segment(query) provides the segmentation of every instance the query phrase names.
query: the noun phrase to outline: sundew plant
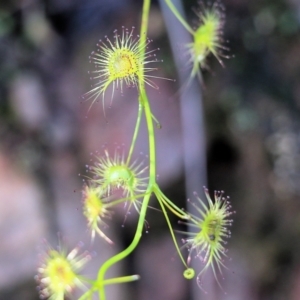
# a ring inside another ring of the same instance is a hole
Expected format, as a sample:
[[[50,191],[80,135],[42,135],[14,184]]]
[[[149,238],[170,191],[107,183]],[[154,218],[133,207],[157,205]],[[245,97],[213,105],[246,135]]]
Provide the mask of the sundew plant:
[[[62,247],[58,249],[47,247],[38,270],[40,297],[55,300],[62,300],[76,288],[83,290],[79,300],[92,299],[96,294],[100,300],[106,300],[106,286],[134,281],[140,279],[139,275],[121,275],[115,278],[108,278],[107,271],[115,264],[126,258],[138,247],[144,229],[150,198],[155,198],[167,225],[179,258],[184,266],[183,279],[196,281],[202,290],[201,279],[207,269],[211,268],[218,284],[218,275],[225,266],[226,251],[225,245],[230,235],[231,217],[233,213],[228,197],[224,197],[224,193],[215,191],[212,197],[207,188],[204,188],[206,199],[200,199],[195,193],[195,198],[189,200],[194,209],[192,214],[179,207],[163,193],[157,181],[156,158],[156,141],[155,132],[158,122],[152,112],[146,88],[157,88],[157,83],[160,79],[155,73],[157,67],[156,50],[151,50],[147,36],[148,22],[151,0],[144,0],[139,35],[135,33],[135,28],[121,28],[99,42],[96,51],[91,54],[90,59],[95,66],[93,77],[97,84],[84,96],[93,106],[100,100],[103,104],[107,98],[113,99],[115,93],[129,86],[136,86],[138,111],[135,128],[132,134],[132,140],[128,153],[118,148],[112,153],[105,149],[103,156],[99,156],[91,168],[92,176],[85,183],[82,190],[82,212],[86,219],[92,240],[98,238],[104,239],[108,244],[113,244],[106,229],[107,222],[112,222],[114,209],[119,203],[124,203],[127,211],[132,210],[137,212],[138,218],[135,234],[129,246],[106,261],[100,266],[96,278],[86,278],[79,273],[90,258],[89,254],[81,251],[79,246],[69,252]],[[222,38],[224,22],[223,6],[218,2],[208,5],[200,4],[195,16],[197,23],[196,28],[191,27],[170,0],[164,0],[168,7],[191,36],[191,43],[183,46],[188,56],[187,64],[191,69],[190,80],[200,75],[202,69],[207,67],[207,56],[214,56],[222,64],[224,46]],[[133,156],[142,118],[145,118],[148,138],[148,151],[147,164],[141,161],[135,160]],[[174,232],[169,215],[174,214],[181,223],[192,229],[188,232]],[[199,270],[195,270],[191,262],[195,259],[201,261],[203,267]],[[177,244],[176,234],[182,234],[184,246]],[[107,93],[108,87],[112,87],[111,95]],[[188,248],[188,256],[184,254]]]

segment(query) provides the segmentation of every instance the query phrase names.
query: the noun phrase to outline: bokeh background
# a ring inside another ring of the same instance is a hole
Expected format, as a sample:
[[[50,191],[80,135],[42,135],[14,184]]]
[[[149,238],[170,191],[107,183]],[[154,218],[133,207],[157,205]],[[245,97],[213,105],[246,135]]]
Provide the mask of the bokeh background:
[[[82,100],[81,96],[91,88],[89,56],[96,47],[97,41],[122,26],[139,28],[142,0],[51,0],[45,1],[26,0],[22,1],[2,1],[0,5],[0,300],[38,299],[34,277],[45,238],[55,247],[60,236],[70,250],[82,240],[94,258],[85,271],[86,275],[93,276],[101,262],[130,243],[135,229],[137,215],[133,212],[124,222],[124,211],[121,207],[105,232],[116,242],[114,247],[97,240],[92,245],[81,210],[81,190],[86,171],[86,165],[92,164],[96,154],[103,153],[103,146],[113,152],[116,146],[128,149],[133,130],[137,108],[136,89],[126,89],[123,95],[116,94],[112,103],[107,102],[105,117],[101,103],[97,103],[89,110],[90,103]],[[217,286],[213,295],[206,295],[200,290],[194,299],[255,299],[300,300],[300,33],[300,0],[265,0],[261,1],[223,0],[226,11],[224,35],[231,59],[224,59],[225,69],[213,57],[209,61],[209,70],[203,73],[203,99],[206,139],[208,186],[210,190],[224,190],[230,197],[236,213],[231,238],[227,246],[229,250],[222,284],[224,292]],[[179,300],[192,299],[189,287],[181,275],[181,267],[161,213],[151,209],[147,218],[150,228],[135,253],[111,270],[110,275],[139,273],[143,276],[141,282],[108,288],[108,299],[134,299]],[[186,200],[183,170],[181,125],[178,96],[180,89],[176,82],[156,79],[160,91],[148,89],[155,116],[162,123],[162,129],[157,130],[159,183],[170,198],[183,208]],[[150,49],[160,48],[157,76],[176,79],[176,69],[173,62],[163,18],[157,1],[153,1],[149,27]],[[143,129],[134,155],[140,160],[147,159],[147,138]],[[196,1],[184,0],[188,20],[192,23],[195,17],[192,7],[197,7]],[[184,46],[178,42],[178,50],[185,60]],[[200,182],[195,191],[205,183]],[[152,205],[157,206],[153,198]]]

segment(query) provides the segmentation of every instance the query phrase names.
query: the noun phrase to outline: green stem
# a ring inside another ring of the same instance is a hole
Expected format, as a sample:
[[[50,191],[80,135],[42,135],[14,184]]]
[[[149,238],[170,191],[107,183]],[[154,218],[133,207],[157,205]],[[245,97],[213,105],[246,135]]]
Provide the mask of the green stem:
[[[192,29],[185,20],[180,14],[177,9],[174,5],[171,0],[165,0],[165,1],[169,8],[175,16],[180,22],[183,26],[190,34],[194,35],[194,31]]]
[[[143,203],[141,208],[139,220],[135,235],[132,242],[131,243],[128,247],[119,253],[107,260],[101,267],[98,273],[97,282],[99,286],[99,296],[101,300],[105,300],[106,299],[104,286],[105,281],[104,279],[106,271],[113,265],[127,256],[136,248],[142,235],[142,232],[147,209],[150,197],[150,193],[144,197]],[[151,187],[149,187],[150,191]]]
[[[149,145],[149,183],[152,187],[151,193],[153,191],[154,185],[156,181],[156,150],[155,137],[155,133],[154,129],[153,122],[152,114],[148,98],[145,90],[141,90],[141,97],[145,115],[146,119],[148,133]]]
[[[139,46],[141,51],[140,53],[141,57],[141,61],[144,61],[144,58],[146,49],[145,44],[146,46],[147,34],[148,25],[150,6],[151,0],[144,0],[143,4],[142,17],[141,23],[140,34]],[[144,81],[142,81],[142,84],[144,84]]]
[[[162,199],[160,198],[162,197],[157,197],[158,200],[161,207],[167,223],[170,231],[170,233],[172,237],[174,244],[179,256],[183,263],[186,268],[188,268],[188,267],[182,255],[179,247],[174,234],[173,229],[171,224],[166,210]]]
[[[158,185],[156,184],[154,188],[154,192],[157,198],[160,197],[166,207],[173,213],[177,216],[182,219],[188,219],[187,214],[170,200],[160,189]]]
[[[141,207],[139,219],[135,235],[130,245],[125,249],[119,253],[109,259],[103,264],[99,270],[97,280],[97,284],[99,288],[99,296],[101,300],[106,300],[105,289],[105,275],[108,269],[113,265],[127,256],[135,249],[139,242],[141,237],[145,219],[146,213],[156,176],[155,161],[155,139],[154,132],[151,109],[150,108],[148,99],[145,91],[144,80],[144,74],[142,69],[139,73],[139,82],[140,102],[144,109],[149,136],[149,159],[150,163],[149,170],[150,177],[148,187]],[[143,61],[145,54],[145,48],[144,46],[146,43],[148,22],[150,6],[150,0],[144,0],[143,6],[141,28],[139,46],[141,50],[141,60]]]
[[[108,279],[104,281],[104,285],[117,284],[121,283],[125,283],[134,281],[139,280],[140,276],[138,275],[131,275],[129,276],[118,277],[116,278]]]
[[[111,202],[107,203],[107,206],[105,207],[112,207],[121,203],[132,200],[134,197],[134,199],[138,199],[146,196],[146,193],[142,193],[144,194],[135,194],[132,196],[119,199],[114,200]]]
[[[89,290],[82,295],[78,300],[81,300],[92,299],[92,294],[93,296],[94,291],[95,290],[91,289]]]

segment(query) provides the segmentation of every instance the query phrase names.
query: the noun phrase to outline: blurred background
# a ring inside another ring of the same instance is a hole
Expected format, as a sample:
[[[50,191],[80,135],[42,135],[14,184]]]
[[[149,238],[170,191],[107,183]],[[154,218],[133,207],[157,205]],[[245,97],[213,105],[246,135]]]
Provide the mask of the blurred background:
[[[92,164],[96,153],[103,153],[103,146],[113,152],[117,145],[126,150],[130,145],[137,109],[137,93],[135,89],[126,89],[123,96],[116,92],[112,104],[108,96],[105,117],[100,101],[89,112],[90,103],[82,100],[81,96],[89,90],[91,85],[89,71],[93,68],[88,58],[99,40],[107,35],[112,37],[115,29],[135,27],[138,34],[142,0],[26,0],[22,1],[1,1],[0,9],[0,300],[38,299],[34,277],[45,238],[54,248],[58,243],[58,232],[70,250],[82,240],[94,258],[85,270],[85,276],[94,276],[101,262],[129,244],[135,231],[137,215],[133,211],[124,224],[124,211],[121,207],[105,232],[116,243],[112,247],[97,239],[92,245],[81,210],[81,190],[86,171],[86,165]],[[224,59],[225,69],[212,57],[209,61],[209,70],[203,73],[203,100],[205,123],[208,184],[209,190],[224,190],[231,198],[232,205],[236,212],[231,238],[227,246],[229,250],[222,285],[224,292],[216,285],[215,296],[206,295],[200,290],[195,299],[300,300],[300,42],[300,0],[265,0],[261,1],[223,0],[226,11],[224,37],[230,50],[224,53],[234,57]],[[182,267],[174,248],[161,213],[151,209],[147,218],[150,228],[134,254],[111,270],[108,276],[139,274],[143,277],[138,283],[108,287],[108,299],[171,300],[192,299],[186,282],[182,276]],[[162,128],[157,130],[158,164],[159,182],[166,193],[179,207],[184,207],[186,202],[179,99],[179,87],[176,82],[156,79],[159,90],[148,89],[155,116],[161,122]],[[160,48],[157,76],[176,79],[176,72],[162,15],[157,1],[153,1],[149,27],[150,49]],[[141,160],[147,159],[147,137],[143,126],[134,156]],[[191,23],[197,18],[191,8],[198,6],[195,0],[183,0],[188,19]],[[178,50],[185,60],[184,47],[178,41]],[[198,182],[197,190],[206,183]],[[150,204],[156,206],[154,198]]]

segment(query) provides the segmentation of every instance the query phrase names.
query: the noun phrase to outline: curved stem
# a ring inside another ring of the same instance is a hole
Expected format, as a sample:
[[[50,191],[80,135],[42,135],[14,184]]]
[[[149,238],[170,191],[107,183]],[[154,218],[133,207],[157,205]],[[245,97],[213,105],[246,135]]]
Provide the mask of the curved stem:
[[[134,238],[130,245],[125,249],[119,253],[107,260],[101,267],[98,274],[97,282],[99,286],[99,296],[101,300],[105,300],[104,278],[107,270],[113,265],[127,256],[135,249],[138,244],[141,237],[145,219],[146,213],[153,188],[155,184],[156,176],[156,161],[155,142],[155,138],[153,122],[151,110],[148,98],[145,90],[142,89],[140,97],[143,105],[147,125],[149,141],[149,181],[147,190],[141,207],[140,214],[136,231]]]
[[[105,281],[104,279],[106,271],[113,265],[127,256],[135,249],[138,244],[141,237],[146,213],[147,210],[150,197],[150,193],[144,197],[144,200],[141,208],[139,220],[135,235],[132,242],[131,243],[128,247],[119,253],[107,260],[101,267],[98,273],[97,283],[99,284],[99,296],[101,300],[105,300],[106,299],[104,285]],[[151,190],[151,187],[147,188]]]
[[[156,161],[155,142],[155,138],[152,114],[148,98],[145,90],[141,90],[141,94],[140,96],[143,106],[147,125],[149,141],[149,182],[145,197],[144,197],[141,209],[138,223],[135,235],[132,242],[126,249],[107,260],[101,267],[98,273],[97,283],[99,284],[99,296],[101,300],[105,300],[104,278],[107,270],[113,265],[127,256],[135,249],[138,244],[141,237],[145,219],[146,213],[153,188],[155,184],[156,176]]]

